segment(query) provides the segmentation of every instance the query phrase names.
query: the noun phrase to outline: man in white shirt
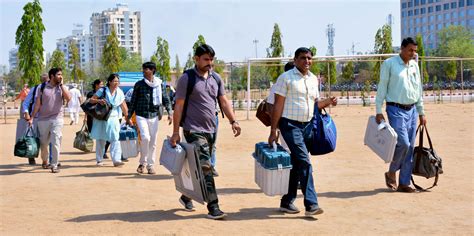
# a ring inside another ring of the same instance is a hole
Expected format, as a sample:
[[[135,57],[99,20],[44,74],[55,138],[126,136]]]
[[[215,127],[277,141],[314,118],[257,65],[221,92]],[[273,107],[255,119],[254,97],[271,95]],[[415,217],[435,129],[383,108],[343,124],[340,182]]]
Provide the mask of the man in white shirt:
[[[70,125],[77,124],[78,124],[79,118],[80,104],[81,106],[82,101],[82,97],[81,93],[77,88],[77,84],[72,84],[72,86],[73,88],[69,90],[69,91],[71,95],[71,99],[68,103],[68,107],[71,120]]]

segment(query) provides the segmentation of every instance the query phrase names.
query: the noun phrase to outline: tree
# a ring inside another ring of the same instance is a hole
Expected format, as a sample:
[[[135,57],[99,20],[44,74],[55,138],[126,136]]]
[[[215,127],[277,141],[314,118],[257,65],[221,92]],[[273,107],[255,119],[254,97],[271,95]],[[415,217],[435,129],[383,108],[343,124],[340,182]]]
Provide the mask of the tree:
[[[424,84],[428,83],[429,79],[429,75],[426,66],[425,56],[426,56],[424,48],[423,39],[422,35],[419,32],[416,37],[417,47],[417,51],[419,58],[419,67],[421,72],[422,70],[422,83]]]
[[[120,71],[139,72],[141,71],[142,65],[142,59],[140,54],[139,53],[129,52],[124,48],[122,47],[119,49],[125,49],[126,55],[125,53],[125,58],[122,57],[122,63],[119,69]]]
[[[191,53],[189,53],[188,56],[186,63],[184,67],[184,70],[190,69],[194,67],[194,63],[193,58]]]
[[[120,54],[119,43],[114,25],[112,25],[111,30],[111,34],[108,35],[103,49],[101,64],[102,64],[102,76],[105,77],[112,73],[114,73],[118,72],[122,62]]]
[[[352,61],[349,61],[343,68],[342,72],[342,76],[345,82],[349,83],[352,82],[354,75],[354,66]]]
[[[74,83],[77,83],[78,79],[82,78],[84,73],[82,71],[80,67],[80,58],[78,49],[76,45],[76,41],[74,40],[70,40],[68,50],[71,56],[68,62],[68,67],[71,69],[70,73],[72,78],[73,78]]]
[[[22,79],[22,83],[27,83],[31,86],[39,83],[44,61],[43,54],[44,50],[43,45],[43,33],[45,30],[41,17],[42,9],[39,0],[35,0],[32,2],[27,3],[24,7],[24,13],[22,17],[21,22],[16,31],[15,43],[19,46],[18,55],[19,62],[18,67],[21,72],[23,72]]]
[[[268,48],[267,49],[267,57],[270,58],[279,57],[283,57],[284,55],[284,49],[282,43],[282,36],[279,27],[277,23],[275,23],[272,35],[270,47]],[[279,75],[283,73],[283,66],[279,65],[275,66],[270,66],[268,69],[268,74],[269,74],[272,81],[275,82]]]
[[[49,64],[48,68],[61,68],[66,69],[66,64],[64,58],[64,53],[61,51],[57,49],[53,52],[53,53],[49,62]]]
[[[157,48],[157,49],[154,55],[156,58],[157,73],[159,74],[164,81],[170,81],[171,79],[171,74],[169,49],[168,42],[160,37],[158,37],[156,42]]]
[[[313,61],[312,66],[311,64],[310,70],[313,74],[318,75],[320,74],[320,70],[321,70],[320,66],[318,62]],[[317,48],[314,46],[312,46],[309,48],[312,53],[312,54],[314,58],[317,54]]]
[[[174,67],[175,71],[176,79],[180,78],[181,74],[182,74],[181,67],[178,55],[176,53],[175,65],[175,69]]]
[[[336,63],[334,60],[326,60],[326,63],[323,64],[321,74],[326,78],[326,82],[329,81],[331,85],[332,85],[336,84],[337,80],[337,76]],[[329,72],[328,69],[328,64],[329,66]]]
[[[392,42],[392,30],[390,25],[389,24],[385,24],[382,28],[378,29],[375,38],[374,52],[377,54],[384,54],[393,53]],[[380,75],[380,69],[382,62],[380,60],[375,63],[373,70],[373,74],[374,74],[373,78],[374,82],[378,83]]]
[[[454,79],[455,81],[457,74],[457,65],[456,61],[449,61],[444,63],[446,64],[445,68],[445,73],[447,78],[449,79],[450,83],[450,93],[451,95],[450,100],[452,96],[452,90],[453,88],[452,83]]]
[[[206,43],[204,36],[200,35],[198,35],[198,39],[197,40],[193,45],[193,49],[192,53],[194,53],[197,47],[198,47],[203,44],[207,44]]]

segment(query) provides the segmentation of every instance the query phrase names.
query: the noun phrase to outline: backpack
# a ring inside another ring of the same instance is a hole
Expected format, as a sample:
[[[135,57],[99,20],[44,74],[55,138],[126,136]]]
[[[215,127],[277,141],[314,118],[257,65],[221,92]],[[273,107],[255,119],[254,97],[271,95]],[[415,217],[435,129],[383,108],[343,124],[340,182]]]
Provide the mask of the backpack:
[[[181,118],[180,125],[183,128],[187,112],[187,108],[190,94],[191,94],[194,88],[196,81],[196,73],[194,69],[189,69],[184,72],[187,76],[188,78],[186,95]],[[211,77],[215,79],[217,83],[219,89],[221,85],[221,80],[217,74],[213,71],[211,71]],[[223,118],[225,117],[223,112],[221,108],[221,105],[219,100],[216,96],[214,100],[218,102],[217,103],[221,112]]]
[[[36,93],[37,91],[37,87],[41,85],[36,85],[33,89],[33,93],[32,98],[29,103],[28,106],[28,112],[30,116],[33,111],[33,106],[35,102]]]

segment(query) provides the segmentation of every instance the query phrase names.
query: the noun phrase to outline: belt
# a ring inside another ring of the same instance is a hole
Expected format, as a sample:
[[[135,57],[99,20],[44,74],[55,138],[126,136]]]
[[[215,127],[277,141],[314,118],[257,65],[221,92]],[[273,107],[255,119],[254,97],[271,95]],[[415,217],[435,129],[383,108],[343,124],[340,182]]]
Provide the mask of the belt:
[[[415,104],[410,104],[408,105],[402,104],[391,102],[386,102],[386,105],[394,106],[408,111],[409,110],[411,110]]]

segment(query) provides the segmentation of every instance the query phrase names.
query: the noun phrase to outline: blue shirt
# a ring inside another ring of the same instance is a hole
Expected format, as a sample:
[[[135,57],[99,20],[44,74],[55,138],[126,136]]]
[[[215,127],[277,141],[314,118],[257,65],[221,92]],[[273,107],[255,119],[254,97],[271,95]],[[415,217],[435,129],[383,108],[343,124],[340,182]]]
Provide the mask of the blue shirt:
[[[422,85],[420,75],[420,71],[418,65],[414,60],[410,60],[406,65],[399,55],[397,55],[384,61],[381,67],[380,74],[380,80],[378,85],[375,103],[376,103],[376,114],[382,114],[383,101],[392,102],[407,105],[415,104],[419,115],[424,115]]]

